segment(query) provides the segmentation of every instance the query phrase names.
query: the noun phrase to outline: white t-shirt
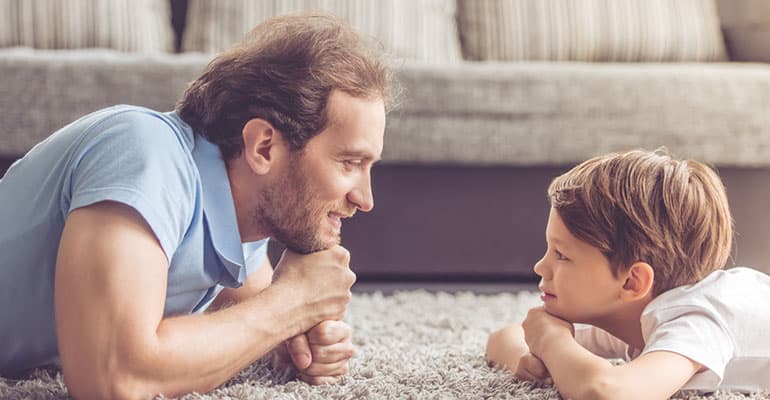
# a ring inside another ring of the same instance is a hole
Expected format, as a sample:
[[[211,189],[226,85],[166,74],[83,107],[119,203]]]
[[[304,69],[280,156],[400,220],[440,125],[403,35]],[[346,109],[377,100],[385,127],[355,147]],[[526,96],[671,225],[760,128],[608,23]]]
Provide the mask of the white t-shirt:
[[[645,346],[642,350],[631,348],[619,339],[596,327],[586,326],[577,326],[575,333],[576,340],[591,352],[605,358],[620,358],[629,361],[645,353],[662,350],[680,354],[708,368],[693,376],[683,388],[703,391],[728,390],[748,392],[770,390],[770,276],[752,269],[741,267],[714,271],[701,281],[694,284],[675,288],[661,294],[646,306],[642,313],[641,324]]]

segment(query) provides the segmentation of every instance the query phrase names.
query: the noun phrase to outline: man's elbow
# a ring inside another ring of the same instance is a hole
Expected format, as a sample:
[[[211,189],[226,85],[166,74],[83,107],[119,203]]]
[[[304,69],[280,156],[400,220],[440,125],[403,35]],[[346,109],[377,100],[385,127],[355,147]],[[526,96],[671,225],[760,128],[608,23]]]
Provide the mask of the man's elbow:
[[[145,380],[141,371],[146,371],[153,361],[143,347],[135,346],[129,349],[123,348],[101,353],[99,357],[88,359],[83,357],[73,358],[71,353],[68,357],[62,357],[62,372],[69,392],[75,399],[146,399],[156,395],[159,388],[154,386],[153,382]]]
[[[127,400],[151,398],[153,394],[145,384],[127,374],[115,371],[104,373],[98,373],[90,377],[85,377],[80,379],[74,378],[64,370],[63,373],[65,383],[71,396],[76,399],[125,399]]]

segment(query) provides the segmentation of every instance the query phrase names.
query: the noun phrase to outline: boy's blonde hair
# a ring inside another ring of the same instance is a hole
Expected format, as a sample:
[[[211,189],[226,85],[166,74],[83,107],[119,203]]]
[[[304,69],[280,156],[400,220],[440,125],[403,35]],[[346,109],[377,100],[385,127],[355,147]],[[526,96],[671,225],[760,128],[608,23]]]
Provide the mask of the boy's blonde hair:
[[[654,271],[653,297],[672,288],[697,282],[714,270],[724,268],[732,247],[733,224],[724,187],[719,177],[711,168],[697,161],[673,159],[664,149],[653,152],[637,150],[624,153],[614,153],[589,159],[553,180],[548,190],[551,204],[574,236],[600,249],[608,258],[615,275],[639,261],[648,263]]]

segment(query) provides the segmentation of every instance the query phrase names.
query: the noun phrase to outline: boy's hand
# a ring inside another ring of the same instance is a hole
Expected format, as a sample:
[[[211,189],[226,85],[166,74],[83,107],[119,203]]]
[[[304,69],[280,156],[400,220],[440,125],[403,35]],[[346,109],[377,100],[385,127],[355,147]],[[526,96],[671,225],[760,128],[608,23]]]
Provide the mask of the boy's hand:
[[[553,384],[553,381],[548,370],[542,361],[531,353],[527,353],[520,358],[514,375],[518,378],[523,380],[534,381],[544,384]]]
[[[326,384],[334,384],[339,382],[343,375],[347,373],[349,360],[354,354],[354,349],[351,341],[352,329],[344,321],[323,321],[305,334],[296,336],[287,342],[288,352],[298,372],[298,378],[307,383],[315,385]]]
[[[566,321],[547,313],[543,307],[537,307],[529,310],[526,318],[522,324],[525,334],[525,340],[532,354],[536,355],[540,354],[554,342],[566,338],[572,338],[574,335],[574,328],[572,324]]]

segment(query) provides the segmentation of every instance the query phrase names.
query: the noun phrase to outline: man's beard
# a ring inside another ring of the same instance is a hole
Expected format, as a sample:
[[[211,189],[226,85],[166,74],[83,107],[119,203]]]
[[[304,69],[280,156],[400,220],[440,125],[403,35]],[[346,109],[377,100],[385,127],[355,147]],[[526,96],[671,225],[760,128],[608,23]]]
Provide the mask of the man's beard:
[[[299,253],[306,254],[325,249],[340,243],[341,238],[338,234],[333,241],[324,241],[320,234],[321,225],[331,211],[347,210],[350,205],[336,208],[324,206],[317,196],[309,187],[307,178],[300,167],[300,156],[290,164],[294,166],[276,185],[264,189],[259,195],[260,200],[255,209],[254,214],[255,222],[268,232],[270,236],[279,241],[291,250]]]

